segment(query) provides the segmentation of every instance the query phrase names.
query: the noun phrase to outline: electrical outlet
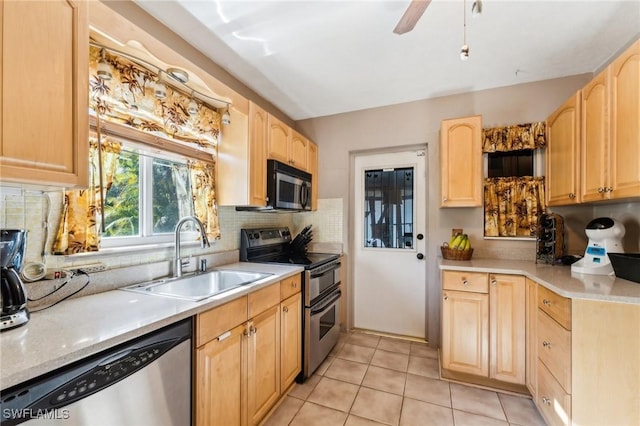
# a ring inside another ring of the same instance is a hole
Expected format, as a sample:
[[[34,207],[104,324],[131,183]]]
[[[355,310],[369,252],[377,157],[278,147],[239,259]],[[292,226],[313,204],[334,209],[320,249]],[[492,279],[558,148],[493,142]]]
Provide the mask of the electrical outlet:
[[[101,263],[92,263],[94,264],[80,265],[70,268],[71,270],[76,271],[81,270],[89,274],[94,273],[105,271],[107,270],[107,268],[105,264]]]

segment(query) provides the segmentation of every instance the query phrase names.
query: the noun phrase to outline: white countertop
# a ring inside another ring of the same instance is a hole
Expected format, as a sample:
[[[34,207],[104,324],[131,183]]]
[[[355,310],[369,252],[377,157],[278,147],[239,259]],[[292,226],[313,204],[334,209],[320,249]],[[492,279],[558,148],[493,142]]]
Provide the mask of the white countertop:
[[[0,388],[5,389],[101,351],[225,303],[246,294],[279,281],[304,270],[301,266],[273,264],[240,262],[214,268],[270,273],[269,277],[198,302],[118,290],[114,290],[68,300],[41,312],[32,313],[30,321],[24,326],[0,333]]]
[[[486,272],[523,275],[531,279],[562,296],[574,299],[581,299],[636,304],[640,304],[640,284],[612,276],[571,273],[571,266],[559,265],[537,264],[531,261],[484,259],[461,261],[439,259],[439,266],[441,270]]]

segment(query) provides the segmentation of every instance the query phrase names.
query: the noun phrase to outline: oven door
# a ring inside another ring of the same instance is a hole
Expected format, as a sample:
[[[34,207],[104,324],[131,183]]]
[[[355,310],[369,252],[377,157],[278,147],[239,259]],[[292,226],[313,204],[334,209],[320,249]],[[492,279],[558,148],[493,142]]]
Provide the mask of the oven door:
[[[304,372],[305,378],[310,376],[326,358],[339,339],[340,331],[339,319],[340,317],[340,308],[341,290],[337,288],[311,307],[305,308],[305,355]]]
[[[304,302],[306,307],[311,306],[318,302],[319,299],[323,298],[325,293],[341,281],[340,274],[340,263],[336,262],[335,264],[319,271],[310,270],[306,271],[305,282]]]

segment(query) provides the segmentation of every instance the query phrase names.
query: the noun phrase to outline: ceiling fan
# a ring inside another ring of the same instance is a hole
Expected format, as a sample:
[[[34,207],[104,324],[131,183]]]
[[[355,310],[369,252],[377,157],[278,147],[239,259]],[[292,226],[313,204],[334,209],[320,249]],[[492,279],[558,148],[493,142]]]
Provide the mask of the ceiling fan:
[[[412,30],[427,8],[430,4],[432,0],[412,0],[405,12],[394,29],[393,32],[400,35]],[[472,7],[472,15],[479,15],[482,11],[482,0],[474,0]]]
[[[432,0],[412,0],[407,9],[401,18],[393,31],[394,33],[399,34],[403,34],[412,30]]]

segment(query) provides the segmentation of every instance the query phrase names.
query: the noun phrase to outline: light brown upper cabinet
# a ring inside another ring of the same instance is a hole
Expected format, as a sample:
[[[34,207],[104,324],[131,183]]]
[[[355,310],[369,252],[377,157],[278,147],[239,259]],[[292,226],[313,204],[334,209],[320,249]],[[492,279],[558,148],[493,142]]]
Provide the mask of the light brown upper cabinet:
[[[547,136],[546,163],[546,190],[547,203],[549,206],[575,204],[579,202],[578,191],[578,175],[580,152],[580,129],[579,125],[580,109],[580,91],[578,91],[549,116],[546,126]]]
[[[266,206],[266,167],[267,135],[267,113],[260,107],[252,102],[248,102],[248,114],[234,108],[232,112],[232,124],[221,127],[222,141],[218,148],[219,155],[218,168],[220,179],[218,179],[218,204],[224,206]]]
[[[309,141],[308,146],[308,170],[312,177],[312,201],[311,206],[314,211],[318,208],[317,204],[318,196],[318,147],[314,142]]]
[[[640,40],[638,40],[617,58],[603,71],[567,101],[547,119],[548,144],[547,151],[547,204],[552,206],[635,197],[640,197]]]
[[[610,131],[609,148],[609,161],[610,167],[609,180],[607,188],[612,188],[609,192],[612,199],[640,196],[640,38],[609,66],[610,77],[609,82],[610,106],[610,116],[609,127]]]
[[[72,187],[85,187],[88,183],[88,70],[89,63],[88,3],[83,1],[50,0],[38,2],[20,1],[9,1],[0,3],[0,20],[2,24],[0,32],[0,156],[1,176],[2,182],[34,183]]]
[[[268,133],[267,154],[268,158],[277,160],[290,165],[298,169],[308,171],[308,147],[309,141],[303,136],[292,129],[280,120],[269,114],[268,117]]]
[[[440,137],[441,177],[441,207],[474,207],[482,205],[482,119],[480,115],[461,118],[445,120],[441,123]]]
[[[608,114],[608,83],[608,71],[605,70],[597,76],[581,90],[581,116],[580,121],[581,129],[580,134],[581,138],[580,163],[580,202],[597,201],[605,197],[608,188],[606,184],[608,168],[606,164],[609,142],[609,135],[607,130]]]

